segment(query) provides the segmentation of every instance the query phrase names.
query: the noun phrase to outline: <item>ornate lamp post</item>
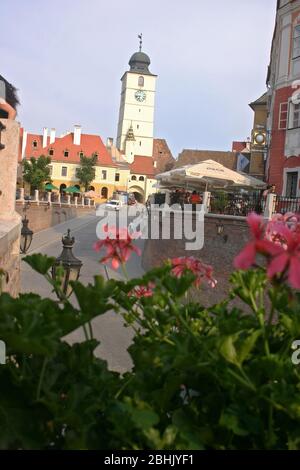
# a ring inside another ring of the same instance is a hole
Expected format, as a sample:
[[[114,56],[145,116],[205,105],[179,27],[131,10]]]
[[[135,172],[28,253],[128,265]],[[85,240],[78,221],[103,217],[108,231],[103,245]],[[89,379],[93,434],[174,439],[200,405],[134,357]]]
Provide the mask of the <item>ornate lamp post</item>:
[[[22,220],[21,236],[20,241],[20,250],[22,254],[26,254],[31,245],[31,244],[33,237],[33,233],[34,233],[28,226],[29,221],[26,214],[27,210],[31,203],[27,202],[24,208],[25,217]]]
[[[22,254],[26,254],[31,244],[33,236],[33,231],[28,227],[29,219],[28,221],[26,214],[24,218],[22,221],[21,235],[20,242],[20,250]]]
[[[82,264],[81,260],[77,259],[74,255],[72,251],[75,242],[75,238],[70,236],[70,229],[67,230],[67,235],[62,238],[63,249],[60,255],[56,260],[52,268],[52,279],[55,280],[60,279],[61,285],[61,289],[65,297],[69,297],[72,293],[72,286],[70,285],[70,281],[77,281],[79,277]],[[62,275],[59,274],[59,268],[63,268],[62,271]]]

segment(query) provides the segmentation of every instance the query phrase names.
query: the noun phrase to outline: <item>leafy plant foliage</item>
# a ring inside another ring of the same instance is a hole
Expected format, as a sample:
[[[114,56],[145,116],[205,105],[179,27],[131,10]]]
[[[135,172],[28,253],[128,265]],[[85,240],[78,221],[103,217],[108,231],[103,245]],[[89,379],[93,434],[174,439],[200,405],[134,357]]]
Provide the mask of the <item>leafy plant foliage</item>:
[[[5,293],[0,296],[0,338],[7,344],[7,364],[0,367],[0,448],[5,449],[300,449],[300,370],[291,361],[291,343],[300,336],[300,295],[286,284],[270,285],[263,268],[235,272],[232,278],[232,292],[227,300],[208,309],[187,300],[185,296],[196,277],[189,271],[178,278],[172,275],[172,264],[166,264],[147,273],[143,278],[124,282],[95,277],[94,283],[84,287],[80,282],[73,283],[77,309],[67,299],[57,302],[31,294],[23,294],[15,300]],[[129,349],[134,365],[132,370],[123,375],[108,370],[106,362],[94,356],[94,351],[98,343],[92,336],[91,319],[112,309],[122,315],[127,326],[135,329],[135,337]],[[33,255],[25,260],[45,278],[54,259]],[[80,344],[68,345],[62,338],[80,326],[84,328],[86,340]],[[153,295],[137,297],[132,294],[137,287],[152,285]],[[234,299],[240,299],[241,309],[231,304]]]

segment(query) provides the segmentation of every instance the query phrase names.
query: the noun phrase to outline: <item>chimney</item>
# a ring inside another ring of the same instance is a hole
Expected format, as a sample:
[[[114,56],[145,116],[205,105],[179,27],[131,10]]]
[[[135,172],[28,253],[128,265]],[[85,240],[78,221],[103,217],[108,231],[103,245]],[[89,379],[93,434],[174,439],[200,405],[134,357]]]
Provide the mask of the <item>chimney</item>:
[[[55,128],[51,128],[50,135],[50,144],[53,144],[55,141],[55,135],[56,131]]]
[[[24,128],[23,130],[22,145],[21,156],[22,160],[26,158],[25,149],[26,151],[27,139],[27,132]]]
[[[45,126],[43,129],[43,137],[42,146],[44,149],[47,145],[47,142],[48,130]]]
[[[73,144],[76,145],[80,145],[81,139],[81,126],[79,125],[75,125],[74,128],[74,135]]]
[[[107,148],[111,148],[113,145],[114,139],[112,137],[108,137],[107,139],[107,143],[106,144]]]

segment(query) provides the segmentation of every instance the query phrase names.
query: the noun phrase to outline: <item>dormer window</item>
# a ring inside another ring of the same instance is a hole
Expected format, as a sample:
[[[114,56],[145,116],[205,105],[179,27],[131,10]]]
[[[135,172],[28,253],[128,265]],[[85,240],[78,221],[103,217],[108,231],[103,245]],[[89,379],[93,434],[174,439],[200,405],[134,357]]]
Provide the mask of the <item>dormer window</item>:
[[[143,87],[144,85],[144,78],[143,76],[139,76],[138,81],[138,86]]]
[[[79,152],[79,156],[81,159],[84,155],[84,154],[81,150],[81,152]]]
[[[69,152],[70,151],[66,150],[64,152],[64,157],[69,157]]]
[[[49,149],[49,156],[53,156],[54,154],[54,149],[50,148],[52,149]]]
[[[32,143],[32,147],[35,148],[39,147],[38,146],[38,143],[35,139]]]
[[[94,155],[96,158],[97,156],[97,160],[99,155],[98,152],[94,152],[93,156]]]

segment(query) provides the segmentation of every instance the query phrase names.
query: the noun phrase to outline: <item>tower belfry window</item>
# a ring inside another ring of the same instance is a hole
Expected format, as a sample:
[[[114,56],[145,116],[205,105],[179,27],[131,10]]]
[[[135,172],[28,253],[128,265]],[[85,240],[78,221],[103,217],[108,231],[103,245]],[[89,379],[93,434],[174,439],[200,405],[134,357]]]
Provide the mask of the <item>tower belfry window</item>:
[[[139,76],[138,81],[138,86],[139,86],[143,87],[144,85],[144,77],[143,76]]]

